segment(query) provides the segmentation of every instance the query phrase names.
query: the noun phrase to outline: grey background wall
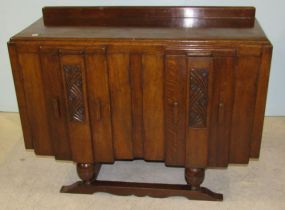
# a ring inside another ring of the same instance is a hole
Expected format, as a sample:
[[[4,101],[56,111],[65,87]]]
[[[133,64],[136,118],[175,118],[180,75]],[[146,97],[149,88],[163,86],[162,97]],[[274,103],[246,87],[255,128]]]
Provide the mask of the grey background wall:
[[[86,5],[97,6],[132,6],[137,5],[152,6],[150,5],[163,6],[174,5],[179,6],[183,5],[192,6],[255,6],[257,10],[256,15],[264,30],[273,44],[274,48],[273,60],[269,87],[269,91],[266,111],[266,115],[275,116],[285,115],[285,68],[285,15],[284,11],[285,1],[281,0],[202,0],[118,0],[87,0],[83,1],[67,0],[51,0],[47,1],[41,0],[28,0],[24,1],[16,0],[0,0],[1,4],[0,13],[0,93],[0,111],[18,111],[11,71],[9,61],[6,43],[11,36],[30,24],[41,16],[41,8],[44,6],[60,6],[64,5],[81,6]]]

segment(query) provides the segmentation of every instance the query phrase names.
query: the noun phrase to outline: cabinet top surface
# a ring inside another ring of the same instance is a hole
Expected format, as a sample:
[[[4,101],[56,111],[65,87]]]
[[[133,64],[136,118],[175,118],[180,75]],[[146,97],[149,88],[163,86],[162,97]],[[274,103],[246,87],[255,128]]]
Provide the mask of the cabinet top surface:
[[[137,27],[89,27],[65,26],[55,27],[57,26],[49,27],[45,26],[42,18],[41,18],[22,31],[11,38],[11,40],[20,40],[24,41],[29,40],[84,40],[88,39],[103,40],[165,40],[189,41],[196,40],[238,40],[261,41],[268,41],[265,34],[256,20],[253,28],[162,28],[158,27],[154,28],[148,27],[141,28]]]
[[[29,40],[78,40],[83,41],[87,40],[106,41],[119,41],[123,40],[134,41],[144,40],[153,41],[194,41],[223,40],[230,41],[234,40],[249,41],[261,41],[266,42],[267,38],[259,24],[255,19],[255,9],[248,7],[45,7],[43,10],[43,17],[13,37],[12,40],[20,40],[24,41]]]

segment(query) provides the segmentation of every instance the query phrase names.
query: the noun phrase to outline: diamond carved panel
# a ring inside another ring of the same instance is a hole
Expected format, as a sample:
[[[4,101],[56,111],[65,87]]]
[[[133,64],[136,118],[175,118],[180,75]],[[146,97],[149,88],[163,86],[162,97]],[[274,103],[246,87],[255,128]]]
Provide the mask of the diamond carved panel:
[[[66,89],[67,93],[69,116],[71,121],[82,122],[84,122],[85,118],[85,111],[83,98],[82,77],[82,73],[80,67],[80,65],[69,65],[66,64],[62,66],[64,71],[65,77]]]
[[[189,109],[189,126],[193,128],[205,128],[207,125],[207,120],[208,98],[208,71],[209,70],[205,69],[192,68],[190,72],[190,82]]]

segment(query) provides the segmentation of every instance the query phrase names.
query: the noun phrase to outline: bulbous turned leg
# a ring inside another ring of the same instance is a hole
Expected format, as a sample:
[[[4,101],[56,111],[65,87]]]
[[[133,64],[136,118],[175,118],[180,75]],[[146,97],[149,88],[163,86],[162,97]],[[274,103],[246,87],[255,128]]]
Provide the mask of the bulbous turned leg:
[[[63,186],[61,189],[61,192],[66,193],[80,193],[89,194],[93,193],[92,186],[92,185],[95,182],[100,170],[101,164],[93,163],[95,164],[89,163],[77,163],[77,171],[79,178],[83,181],[74,182],[76,183],[67,186]]]
[[[191,186],[191,190],[195,191],[199,191],[201,188],[200,186],[204,180],[205,174],[205,169],[203,168],[186,168],[185,171],[185,177],[187,184],[189,184]]]
[[[84,183],[85,184],[91,184],[91,183],[95,176],[95,166],[94,164],[86,163],[77,163],[77,172],[79,177]]]

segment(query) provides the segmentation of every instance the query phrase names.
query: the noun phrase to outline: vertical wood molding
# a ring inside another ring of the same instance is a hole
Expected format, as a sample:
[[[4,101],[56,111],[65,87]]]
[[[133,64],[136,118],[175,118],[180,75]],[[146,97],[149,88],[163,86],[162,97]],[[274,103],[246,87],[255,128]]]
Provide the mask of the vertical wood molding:
[[[143,57],[142,54],[134,53],[130,53],[129,58],[129,71],[131,90],[132,113],[132,122],[133,130],[132,134],[133,142],[133,152],[135,157],[138,158],[142,158],[144,153],[143,147],[144,140],[144,136],[143,113],[143,65],[142,61]]]
[[[165,161],[167,165],[184,165],[185,163],[186,144],[185,140],[186,136],[186,130],[187,124],[185,116],[187,112],[186,110],[187,85],[187,63],[186,56],[182,55],[166,55],[165,60],[164,99],[165,121]]]

